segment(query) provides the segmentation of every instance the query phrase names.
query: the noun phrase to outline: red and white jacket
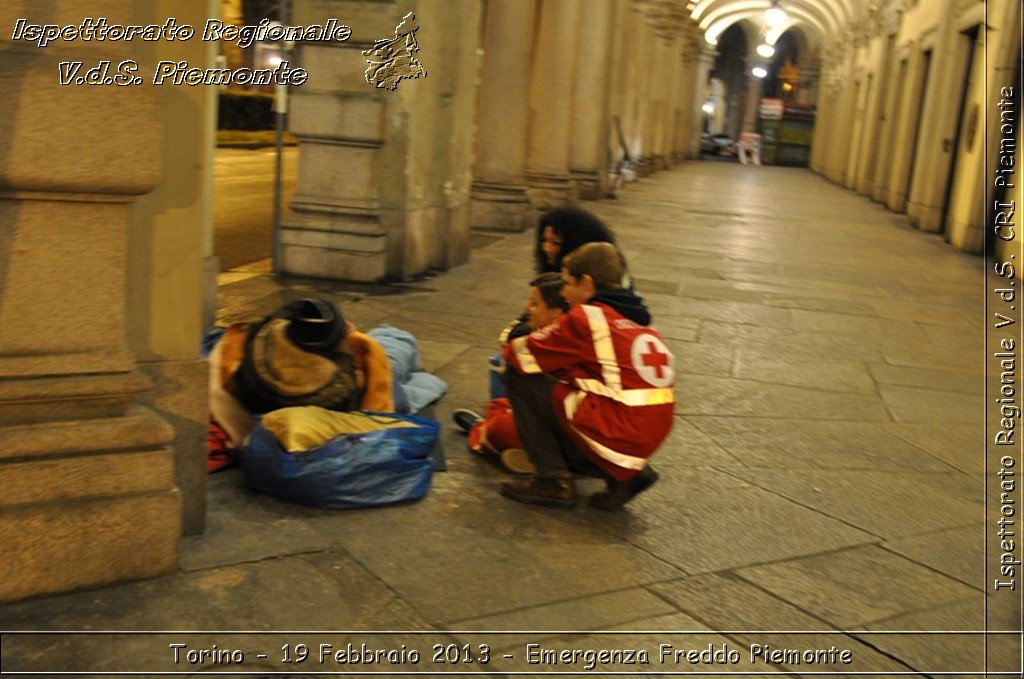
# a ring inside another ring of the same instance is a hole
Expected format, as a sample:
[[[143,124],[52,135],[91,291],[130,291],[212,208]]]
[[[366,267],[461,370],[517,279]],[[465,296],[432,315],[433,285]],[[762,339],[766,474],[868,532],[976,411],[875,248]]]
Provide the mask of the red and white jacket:
[[[552,325],[511,341],[504,349],[504,357],[509,367],[525,374],[542,372],[552,374],[560,380],[553,392],[555,411],[566,430],[595,463],[618,480],[625,480],[637,473],[667,436],[672,426],[674,405],[674,358],[654,328],[635,323],[605,304],[592,303],[575,306]]]

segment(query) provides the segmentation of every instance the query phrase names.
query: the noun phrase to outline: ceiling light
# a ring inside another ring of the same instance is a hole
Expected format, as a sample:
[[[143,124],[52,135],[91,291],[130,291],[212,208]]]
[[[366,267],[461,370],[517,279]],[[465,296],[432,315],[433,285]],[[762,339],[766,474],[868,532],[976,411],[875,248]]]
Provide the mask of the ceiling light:
[[[765,11],[764,18],[767,25],[772,26],[776,26],[787,20],[787,15],[780,5],[779,0],[773,0],[771,7]]]
[[[758,66],[753,68],[751,72],[755,77],[760,78],[764,78],[767,74],[767,70],[760,66]]]
[[[766,44],[760,44],[756,49],[757,54],[765,58],[770,58],[775,54],[775,49],[773,46]]]

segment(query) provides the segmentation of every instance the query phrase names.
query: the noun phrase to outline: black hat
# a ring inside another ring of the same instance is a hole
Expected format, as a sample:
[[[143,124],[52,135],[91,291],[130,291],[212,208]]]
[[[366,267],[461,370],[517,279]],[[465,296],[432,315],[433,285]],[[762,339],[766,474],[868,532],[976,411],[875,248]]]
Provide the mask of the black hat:
[[[304,350],[322,354],[333,353],[345,334],[345,321],[338,307],[330,301],[317,298],[306,298],[290,302],[279,309],[274,315],[290,321],[286,332],[289,341]]]

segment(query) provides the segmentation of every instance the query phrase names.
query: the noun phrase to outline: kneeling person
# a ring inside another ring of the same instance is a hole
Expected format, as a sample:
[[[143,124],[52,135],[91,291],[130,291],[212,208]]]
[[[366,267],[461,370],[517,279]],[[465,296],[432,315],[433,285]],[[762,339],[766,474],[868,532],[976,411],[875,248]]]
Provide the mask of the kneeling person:
[[[532,473],[533,469],[522,449],[523,445],[516,432],[511,406],[506,397],[491,399],[485,417],[466,409],[459,409],[453,412],[455,423],[468,433],[468,445],[471,450],[484,456],[495,456],[507,470],[516,473]],[[556,322],[561,315],[569,309],[569,305],[561,295],[563,283],[560,273],[548,272],[540,275],[531,281],[530,296],[527,302],[525,316],[528,321],[529,330],[537,330]],[[507,343],[507,333],[519,324],[518,318],[501,335],[502,346]]]
[[[625,273],[625,259],[612,243],[589,243],[572,252],[564,261],[562,294],[572,307],[554,324],[512,341],[504,348],[506,389],[514,412],[516,430],[537,473],[528,479],[503,483],[502,494],[519,501],[550,506],[571,507],[577,502],[571,469],[592,473],[606,479],[607,490],[591,496],[591,504],[602,509],[617,509],[656,481],[657,475],[646,462],[670,432],[673,419],[674,359],[656,331],[649,326],[650,315],[640,298],[620,285]]]

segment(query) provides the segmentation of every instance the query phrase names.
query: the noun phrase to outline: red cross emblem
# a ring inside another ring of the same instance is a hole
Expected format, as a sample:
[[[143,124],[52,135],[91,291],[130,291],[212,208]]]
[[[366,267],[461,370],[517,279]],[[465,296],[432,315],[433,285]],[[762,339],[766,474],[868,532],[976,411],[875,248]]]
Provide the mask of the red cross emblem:
[[[656,387],[668,387],[674,382],[674,358],[662,341],[656,335],[644,333],[638,336],[633,341],[631,351],[632,363],[638,375],[645,381]]]

